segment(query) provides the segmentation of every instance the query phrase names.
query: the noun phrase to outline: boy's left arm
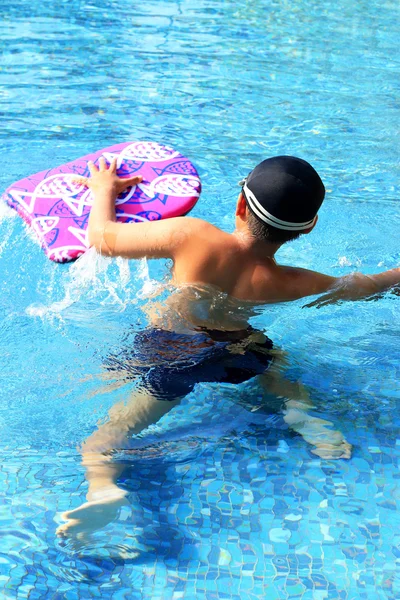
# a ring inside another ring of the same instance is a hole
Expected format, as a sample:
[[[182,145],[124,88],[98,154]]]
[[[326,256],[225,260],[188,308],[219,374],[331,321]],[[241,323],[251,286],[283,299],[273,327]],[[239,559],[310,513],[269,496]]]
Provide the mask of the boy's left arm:
[[[400,268],[396,268],[376,274],[368,275],[358,272],[339,278],[334,278],[332,284],[324,294],[312,302],[305,306],[310,307],[316,306],[318,307],[344,300],[357,300],[377,297],[385,291],[392,290],[397,293],[400,291]]]
[[[357,300],[375,296],[387,290],[395,288],[400,285],[400,268],[396,268],[380,273],[372,275],[367,275],[357,272],[341,277],[334,277],[320,273],[305,269],[290,267],[283,267],[290,285],[289,287],[292,295],[289,299],[297,299],[313,295],[320,295],[320,297],[305,306],[307,307],[316,306],[332,303],[342,300]]]

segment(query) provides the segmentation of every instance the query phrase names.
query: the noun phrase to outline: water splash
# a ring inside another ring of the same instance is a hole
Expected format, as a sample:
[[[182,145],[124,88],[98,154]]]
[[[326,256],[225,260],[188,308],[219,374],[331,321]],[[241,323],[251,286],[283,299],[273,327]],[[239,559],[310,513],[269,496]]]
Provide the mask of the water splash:
[[[17,213],[10,208],[5,202],[0,199],[0,224],[4,224],[5,231],[2,232],[0,246],[0,256],[2,255],[4,250],[8,247],[10,238],[13,230],[15,221],[14,220],[17,215]]]
[[[73,313],[87,312],[88,306],[93,311],[93,304],[100,310],[116,312],[123,312],[130,304],[136,304],[140,300],[154,293],[155,283],[150,277],[146,258],[135,262],[135,273],[133,278],[129,261],[120,257],[113,259],[98,254],[92,247],[71,266],[63,284],[64,297],[60,300],[47,304],[31,304],[26,311],[29,316],[50,317],[59,316],[72,317],[71,310],[74,306]]]
[[[12,210],[1,198],[0,201],[0,223],[7,219],[10,219],[16,217],[17,215],[16,211]]]

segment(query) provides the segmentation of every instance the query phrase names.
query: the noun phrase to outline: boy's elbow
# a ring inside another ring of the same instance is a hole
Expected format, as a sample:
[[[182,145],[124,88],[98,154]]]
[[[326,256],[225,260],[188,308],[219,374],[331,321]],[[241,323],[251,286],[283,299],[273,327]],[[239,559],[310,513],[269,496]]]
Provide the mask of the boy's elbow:
[[[393,288],[397,288],[400,284],[400,268],[396,268],[370,276],[379,291],[384,291]]]
[[[94,247],[97,249],[96,241],[96,237],[95,233],[91,227],[89,227],[88,230],[88,241],[89,247]]]
[[[88,232],[88,239],[89,247],[94,247],[99,253],[101,250],[101,235],[99,231],[94,228],[89,227]]]
[[[89,227],[88,232],[88,239],[89,247],[94,247],[99,254],[109,256],[113,256],[114,254],[112,250],[109,246],[106,241],[105,231],[106,227],[100,228],[93,227]]]

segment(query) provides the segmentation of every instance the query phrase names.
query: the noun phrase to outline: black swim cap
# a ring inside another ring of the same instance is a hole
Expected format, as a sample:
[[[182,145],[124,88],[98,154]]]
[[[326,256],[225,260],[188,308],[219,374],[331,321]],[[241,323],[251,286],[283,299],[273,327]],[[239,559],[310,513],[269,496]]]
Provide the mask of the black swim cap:
[[[290,231],[300,231],[305,230],[313,226],[316,215],[323,201],[325,194],[325,188],[319,176],[312,166],[304,160],[290,156],[280,156],[267,159],[260,163],[240,184],[249,208],[258,219],[278,229]]]

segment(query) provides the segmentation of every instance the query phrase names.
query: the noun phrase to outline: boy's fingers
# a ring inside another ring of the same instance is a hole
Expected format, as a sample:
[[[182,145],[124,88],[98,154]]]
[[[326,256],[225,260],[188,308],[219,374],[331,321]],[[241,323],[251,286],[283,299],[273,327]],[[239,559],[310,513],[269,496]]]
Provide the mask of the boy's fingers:
[[[143,179],[143,178],[140,174],[139,176],[135,176],[126,178],[119,178],[119,189],[122,191],[128,188],[136,185],[140,183]]]
[[[98,170],[96,166],[94,165],[93,161],[88,161],[88,163],[87,164],[91,175],[93,175],[98,172]]]
[[[117,169],[117,159],[118,158],[114,157],[111,162],[110,164],[109,171],[113,173],[116,173]]]
[[[106,162],[104,157],[100,157],[99,162],[99,170],[102,171],[106,170]]]
[[[143,181],[143,176],[139,175],[138,176],[134,176],[129,178],[123,181],[126,181],[127,185],[135,185]]]
[[[88,178],[81,176],[73,176],[71,179],[72,182],[88,186]]]

